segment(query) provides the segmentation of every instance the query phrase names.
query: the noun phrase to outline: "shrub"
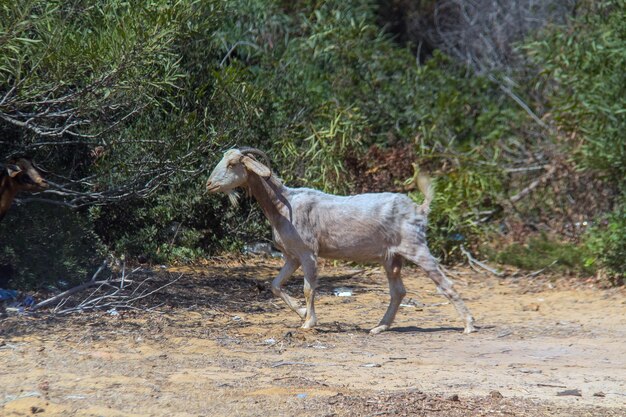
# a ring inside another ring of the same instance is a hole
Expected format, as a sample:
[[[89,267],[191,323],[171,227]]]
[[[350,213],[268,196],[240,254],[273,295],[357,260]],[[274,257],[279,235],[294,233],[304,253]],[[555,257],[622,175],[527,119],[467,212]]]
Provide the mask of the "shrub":
[[[580,169],[593,170],[600,177],[605,179],[605,187],[613,190],[614,211],[608,215],[606,227],[598,226],[591,230],[589,237],[589,246],[594,253],[595,263],[608,269],[611,273],[623,276],[626,266],[623,238],[626,234],[626,223],[624,219],[624,197],[626,190],[626,79],[623,74],[626,63],[626,2],[622,0],[607,0],[599,2],[584,1],[579,8],[579,16],[566,27],[560,26],[549,28],[539,40],[528,45],[528,52],[544,70],[546,87],[544,94],[549,101],[554,119],[567,136],[566,146],[573,150],[572,155]]]
[[[533,271],[550,268],[549,270],[588,275],[592,274],[595,269],[585,262],[585,258],[589,255],[584,246],[579,246],[569,243],[550,239],[544,234],[539,237],[532,237],[526,244],[516,243],[511,244],[495,255],[494,259],[498,262],[516,266],[527,271]]]
[[[0,264],[10,265],[16,274],[9,284],[14,288],[41,288],[56,284],[63,280],[67,285],[75,284],[90,278],[101,263],[106,253],[104,247],[84,214],[72,212],[62,207],[36,203],[30,203],[26,205],[12,207],[6,218],[0,224]]]
[[[600,266],[606,268],[610,281],[616,285],[623,284],[626,280],[626,203],[623,202],[617,206],[613,212],[606,216],[605,224],[591,229],[587,237],[587,244],[593,255],[587,257],[587,264],[591,267]]]

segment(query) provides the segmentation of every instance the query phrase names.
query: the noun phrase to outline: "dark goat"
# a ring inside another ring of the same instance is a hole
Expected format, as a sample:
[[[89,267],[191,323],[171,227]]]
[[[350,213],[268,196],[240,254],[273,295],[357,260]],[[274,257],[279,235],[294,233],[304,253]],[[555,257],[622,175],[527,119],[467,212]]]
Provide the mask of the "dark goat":
[[[39,170],[34,164],[30,158],[23,157],[9,161],[6,165],[0,165],[0,221],[4,218],[14,199],[17,194],[22,191],[35,192],[44,190],[49,186],[47,182],[41,175]]]

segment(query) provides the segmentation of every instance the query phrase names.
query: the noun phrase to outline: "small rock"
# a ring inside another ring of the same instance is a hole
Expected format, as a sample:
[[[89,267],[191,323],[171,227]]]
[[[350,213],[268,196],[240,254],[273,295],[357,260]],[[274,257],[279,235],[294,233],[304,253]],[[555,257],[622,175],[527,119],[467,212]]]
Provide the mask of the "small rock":
[[[337,394],[333,396],[328,399],[328,404],[333,405],[335,404],[343,398],[345,396],[341,393],[337,393]]]
[[[258,255],[268,255],[272,252],[272,247],[270,243],[264,242],[250,242],[252,243],[245,244],[243,248],[243,253],[247,255],[249,254]]]
[[[349,297],[353,295],[353,292],[351,288],[344,287],[334,288],[333,293],[334,295],[340,297]]]
[[[557,395],[558,396],[575,396],[582,397],[582,394],[580,390],[578,389],[569,389],[571,390],[566,390],[558,392]]]
[[[519,372],[530,374],[541,374],[542,372],[541,370],[533,369],[522,368],[518,370],[521,371]]]
[[[271,257],[274,258],[284,259],[284,254],[282,252],[278,251],[276,251],[272,250],[270,254]]]
[[[35,406],[33,406],[30,408],[31,414],[36,414],[45,412],[45,409]]]
[[[276,344],[276,340],[273,338],[269,338],[265,340],[264,339],[264,343],[267,345],[272,345]]]
[[[418,311],[422,311],[425,306],[425,304],[412,298],[410,298],[404,303],[400,304],[401,307],[413,307],[417,309]]]
[[[604,392],[600,391],[593,394],[594,397],[601,397],[603,398],[607,395]]]
[[[505,330],[497,334],[497,338],[502,338],[511,335],[513,332],[510,330]]]
[[[370,363],[362,365],[362,367],[366,367],[370,368],[377,367],[381,367],[381,365],[376,363]]]
[[[459,394],[454,394],[447,398],[450,401],[460,401],[460,399],[458,395]]]
[[[496,390],[492,390],[489,394],[492,399],[502,399],[503,397],[503,396],[500,392]]]

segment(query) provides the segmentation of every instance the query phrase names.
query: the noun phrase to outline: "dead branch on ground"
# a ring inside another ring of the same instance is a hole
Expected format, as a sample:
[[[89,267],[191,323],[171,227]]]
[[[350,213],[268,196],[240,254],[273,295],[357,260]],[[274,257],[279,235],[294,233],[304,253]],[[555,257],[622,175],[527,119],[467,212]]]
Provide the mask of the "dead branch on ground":
[[[483,262],[479,261],[473,257],[469,251],[462,245],[460,245],[461,252],[465,255],[468,260],[469,266],[476,271],[476,266],[477,266],[499,277],[503,277],[504,273],[493,268],[489,266]]]
[[[51,312],[58,315],[64,315],[88,311],[101,310],[115,312],[119,310],[139,310],[152,312],[162,304],[150,307],[140,306],[139,302],[175,283],[183,277],[182,273],[175,278],[156,288],[146,285],[153,280],[151,275],[142,280],[129,279],[140,270],[139,266],[128,273],[124,264],[122,274],[119,278],[112,271],[107,279],[97,280],[97,278],[108,265],[105,260],[89,281],[49,298],[32,307],[31,311],[55,305]],[[92,287],[97,287],[83,299],[68,306],[73,299],[73,295]]]
[[[95,285],[100,285],[103,283],[108,282],[108,280],[104,281],[95,281],[98,276],[107,265],[106,260],[103,263],[93,275],[90,281],[79,285],[43,301],[31,307],[31,311],[34,311],[42,307],[48,306],[58,301],[68,297],[73,294]]]

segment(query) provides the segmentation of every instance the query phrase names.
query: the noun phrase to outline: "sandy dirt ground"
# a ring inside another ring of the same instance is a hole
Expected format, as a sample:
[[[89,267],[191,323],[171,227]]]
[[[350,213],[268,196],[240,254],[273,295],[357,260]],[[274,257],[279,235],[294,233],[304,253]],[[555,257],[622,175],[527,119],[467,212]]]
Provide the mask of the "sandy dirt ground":
[[[151,285],[158,286],[180,274],[184,275],[172,285],[144,300],[147,306],[158,306],[155,312],[127,311],[114,316],[101,311],[54,318],[44,312],[35,317],[11,316],[0,322],[0,416],[345,416],[403,415],[448,416],[504,415],[535,416],[626,416],[626,294],[623,288],[600,289],[589,283],[556,277],[511,277],[503,279],[465,269],[450,270],[457,288],[476,318],[480,331],[466,336],[453,308],[419,269],[405,268],[403,275],[408,292],[392,330],[372,337],[367,331],[380,321],[388,302],[386,279],[381,268],[358,268],[330,263],[323,264],[317,301],[318,329],[302,332],[299,318],[271,294],[269,283],[280,267],[279,260],[250,259],[152,272]],[[286,288],[301,299],[302,278],[297,273]],[[332,292],[338,287],[348,287],[354,295],[340,298]]]

